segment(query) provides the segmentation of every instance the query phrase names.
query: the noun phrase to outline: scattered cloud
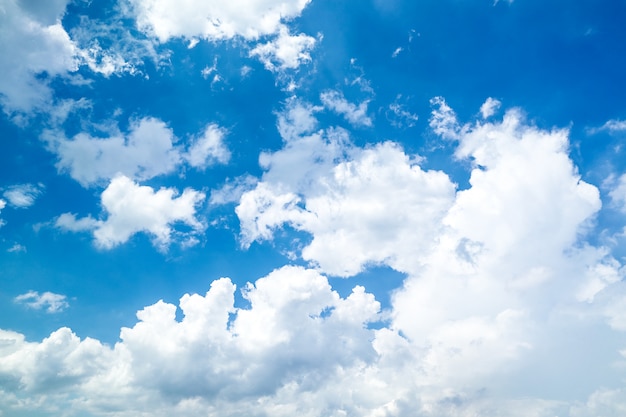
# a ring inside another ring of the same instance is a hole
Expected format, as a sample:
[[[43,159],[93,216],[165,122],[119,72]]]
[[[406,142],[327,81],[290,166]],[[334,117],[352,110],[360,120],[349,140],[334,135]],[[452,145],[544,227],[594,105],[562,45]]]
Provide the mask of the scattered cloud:
[[[162,43],[176,37],[191,39],[202,38],[209,40],[220,40],[229,39],[239,36],[246,39],[255,40],[261,36],[275,34],[280,30],[283,21],[297,17],[311,0],[236,0],[229,2],[193,0],[182,4],[178,1],[172,0],[126,0],[130,6],[129,11],[136,17],[138,29],[150,35],[154,36]]]
[[[97,246],[103,249],[111,249],[127,241],[134,235],[140,232],[145,232],[152,236],[153,245],[164,252],[173,241],[186,245],[196,243],[198,234],[204,232],[205,226],[196,216],[196,207],[204,201],[206,195],[192,189],[185,189],[182,194],[177,196],[177,190],[170,188],[162,188],[156,191],[147,186],[141,186],[125,176],[119,176],[114,178],[101,195],[101,202],[105,216],[104,221],[86,217],[77,219],[74,214],[66,213],[57,218],[55,225],[59,229],[73,232],[92,231]],[[191,229],[187,231],[179,231],[173,228],[175,224],[181,224]]]
[[[620,133],[626,131],[626,120],[612,119],[600,127],[593,128],[589,128],[588,131],[589,134],[596,134],[600,132],[607,132],[613,134]]]
[[[3,2],[3,11],[0,15],[0,52],[3,57],[0,63],[0,71],[3,75],[0,79],[0,104],[6,113],[22,112],[27,113],[36,108],[47,108],[53,100],[49,84],[50,78],[77,70],[79,65],[76,55],[76,47],[61,24],[61,20],[69,0],[53,0],[40,7],[29,1],[18,2],[14,1]]]
[[[12,253],[24,253],[27,251],[25,246],[22,245],[18,243],[13,243],[15,244],[8,249],[7,248],[7,252]]]
[[[59,157],[57,164],[58,170],[69,172],[70,176],[84,186],[89,186],[109,180],[119,174],[138,180],[144,180],[173,172],[183,161],[187,161],[192,167],[203,168],[215,163],[226,163],[229,159],[230,153],[222,142],[225,131],[214,124],[209,124],[201,135],[195,138],[187,151],[180,145],[176,145],[177,139],[172,130],[162,120],[147,117],[132,121],[127,134],[116,133],[108,137],[94,137],[85,133],[79,133],[71,139],[64,138],[56,132],[48,132],[45,137],[50,147]]]
[[[69,307],[68,303],[65,295],[57,294],[50,292],[41,293],[34,291],[30,291],[13,298],[16,303],[24,305],[29,308],[36,310],[44,310],[48,313],[52,314],[55,313],[59,313]]]
[[[215,124],[209,124],[202,135],[195,138],[189,146],[187,153],[183,157],[192,167],[204,169],[217,163],[222,164],[226,164],[230,160],[231,154],[227,147],[224,144],[223,140],[227,132],[222,128]]]
[[[398,95],[394,101],[394,102],[389,105],[387,111],[385,112],[387,119],[394,127],[401,128],[409,128],[414,127],[418,119],[418,115],[414,114],[407,110],[405,106],[401,103],[402,95]]]
[[[6,201],[0,199],[0,214],[2,210],[3,209],[6,207]],[[0,218],[0,227],[2,227],[5,223],[5,221]]]
[[[395,58],[405,49],[401,47],[397,47],[393,52],[391,56],[393,57],[391,58]]]
[[[367,113],[368,100],[361,102],[358,106],[349,102],[344,98],[343,94],[337,91],[332,90],[324,92],[320,95],[320,98],[325,107],[345,117],[348,122],[354,126],[367,127],[372,126],[372,121]]]
[[[494,115],[501,105],[501,101],[489,97],[483,104],[480,108],[480,112],[482,116],[483,119],[486,119]]]
[[[265,68],[271,71],[284,71],[287,69],[296,69],[301,65],[311,61],[311,57],[310,53],[316,43],[316,38],[304,34],[290,35],[289,30],[286,26],[281,26],[279,33],[276,38],[266,43],[258,44],[250,51],[250,56],[257,57],[264,64]]]
[[[14,185],[7,188],[3,193],[3,195],[10,205],[19,208],[26,208],[32,206],[37,198],[42,194],[43,186],[40,184],[36,185],[30,184],[21,184],[19,185]]]

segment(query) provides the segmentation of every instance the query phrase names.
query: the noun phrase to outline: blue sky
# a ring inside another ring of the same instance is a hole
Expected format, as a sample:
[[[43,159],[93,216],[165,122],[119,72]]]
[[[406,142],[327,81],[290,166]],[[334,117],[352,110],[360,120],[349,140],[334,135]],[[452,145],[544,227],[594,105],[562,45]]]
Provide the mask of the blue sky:
[[[626,409],[626,243],[625,82],[626,3],[618,1],[454,0],[425,1],[176,0],[0,0],[0,349],[0,416],[17,416],[451,416],[622,417]]]

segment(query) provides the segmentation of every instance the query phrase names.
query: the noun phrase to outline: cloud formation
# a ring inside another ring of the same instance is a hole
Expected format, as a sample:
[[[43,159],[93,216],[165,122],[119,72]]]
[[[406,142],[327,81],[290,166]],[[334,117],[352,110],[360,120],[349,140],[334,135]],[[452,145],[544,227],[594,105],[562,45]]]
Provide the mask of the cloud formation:
[[[256,56],[264,64],[265,68],[271,71],[283,71],[287,69],[293,69],[297,68],[301,65],[311,61],[311,57],[310,53],[316,43],[316,39],[305,34],[291,35],[287,27],[282,26],[277,37],[266,43],[262,43],[255,46],[250,52],[250,56]]]
[[[0,331],[0,381],[9,381],[0,387],[8,411],[21,407],[65,408],[78,415],[251,415],[468,417],[474,415],[528,416],[619,416],[622,408],[624,347],[619,338],[602,337],[596,342],[592,335],[626,331],[624,268],[606,249],[586,241],[586,233],[601,206],[598,188],[583,181],[568,154],[568,130],[544,130],[529,123],[518,109],[508,109],[500,120],[462,123],[444,99],[437,98],[431,119],[432,129],[456,147],[455,158],[471,168],[468,186],[459,188],[445,172],[421,168],[422,158],[408,156],[399,145],[389,142],[363,148],[353,145],[347,132],[337,128],[319,129],[315,114],[322,109],[293,99],[278,116],[278,128],[284,139],[283,149],[260,157],[264,175],[241,195],[237,209],[244,244],[271,239],[284,224],[312,235],[299,254],[316,269],[293,266],[279,268],[242,288],[243,306],[235,302],[235,286],[228,277],[213,281],[207,294],[184,294],[178,306],[160,301],[139,311],[134,326],[122,329],[114,347],[89,338],[82,340],[65,327],[40,342],[27,342],[20,333]],[[66,228],[91,229],[100,245],[116,245],[141,230],[153,234],[156,244],[168,244],[174,222],[202,230],[194,209],[201,195],[192,189],[175,198],[173,189],[154,190],[117,176],[103,194],[102,203],[108,217],[104,220],[59,218]],[[363,287],[356,285],[349,296],[339,296],[322,272],[342,276],[355,275],[371,264],[382,264],[405,273],[407,279],[393,293],[387,310]],[[579,381],[574,395],[563,382],[571,377]],[[581,365],[605,369],[601,376],[590,374]],[[587,342],[583,350],[570,342],[583,337]]]
[[[134,235],[142,231],[151,235],[153,244],[161,250],[165,250],[174,241],[187,245],[192,245],[198,242],[196,236],[204,231],[205,226],[196,216],[196,208],[205,200],[205,194],[189,188],[179,195],[175,189],[165,187],[155,191],[150,187],[139,185],[126,176],[119,176],[114,178],[101,195],[101,202],[105,216],[104,220],[96,220],[89,216],[77,219],[73,213],[65,213],[56,219],[55,226],[63,230],[75,232],[84,231],[92,231],[96,246],[105,249],[110,249],[127,241]],[[189,227],[190,231],[175,231],[174,224],[181,224]]]
[[[3,11],[0,15],[0,52],[3,57],[0,63],[0,71],[3,75],[0,79],[0,104],[6,113],[21,112],[29,112],[34,108],[47,107],[52,100],[52,94],[49,85],[50,78],[77,70],[79,62],[76,57],[76,47],[59,21],[65,12],[69,0],[50,0],[42,6],[30,1],[2,1]]]
[[[36,199],[41,195],[43,187],[41,185],[25,184],[9,186],[3,193],[4,198],[13,206],[19,208],[27,208],[33,205]]]
[[[211,40],[219,40],[230,39],[238,36],[254,40],[264,35],[270,35],[278,32],[284,21],[298,16],[311,0],[237,0],[226,2],[213,0],[209,1],[194,0],[183,3],[173,0],[127,0],[133,14],[136,18],[138,28],[147,33],[154,36],[161,42],[166,42],[173,37],[181,37],[189,39],[200,38]]]
[[[107,137],[95,137],[81,132],[71,139],[65,139],[56,132],[49,132],[45,135],[50,147],[58,156],[57,168],[61,171],[66,171],[83,186],[88,186],[112,179],[119,174],[138,180],[146,180],[156,176],[171,173],[185,160],[193,167],[203,169],[217,163],[223,164],[229,162],[230,154],[224,143],[225,130],[214,124],[207,125],[203,133],[192,139],[186,150],[183,145],[178,145],[173,131],[161,120],[149,117],[130,122],[129,133],[123,134],[119,132]]]
[[[37,310],[44,310],[48,313],[58,313],[69,307],[69,304],[65,295],[57,294],[50,292],[41,293],[34,291],[30,291],[26,293],[17,296],[13,299],[16,303],[24,305],[29,308]]]

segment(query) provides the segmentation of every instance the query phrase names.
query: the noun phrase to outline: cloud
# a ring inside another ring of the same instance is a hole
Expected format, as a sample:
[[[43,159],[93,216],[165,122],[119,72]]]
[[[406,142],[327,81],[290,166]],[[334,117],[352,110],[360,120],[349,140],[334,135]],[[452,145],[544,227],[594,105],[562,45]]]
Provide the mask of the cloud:
[[[335,394],[319,392],[322,382],[330,380],[332,389],[340,381],[367,370],[362,367],[375,358],[376,352],[369,341],[377,332],[367,329],[367,323],[377,320],[380,306],[373,296],[357,285],[349,296],[341,298],[330,286],[326,278],[313,271],[297,267],[283,267],[245,287],[242,293],[249,303],[248,308],[235,308],[234,303],[235,287],[227,277],[215,280],[206,294],[185,294],[178,303],[184,318],[176,320],[176,306],[160,301],[139,311],[136,325],[121,330],[119,342],[112,348],[92,339],[81,340],[67,328],[58,329],[40,343],[25,342],[24,337],[15,332],[0,331],[0,374],[4,380],[17,382],[14,390],[9,383],[1,389],[16,400],[5,409],[17,407],[21,398],[38,398],[51,408],[69,392],[77,400],[72,408],[76,413],[88,414],[120,410],[133,414],[147,412],[153,415],[167,415],[177,410],[191,416],[218,413],[227,416],[276,414],[271,411],[284,409],[278,416],[301,410],[307,415],[318,415],[339,400]],[[303,401],[299,407],[296,397]]]
[[[256,56],[264,64],[265,68],[271,71],[283,71],[287,69],[296,69],[301,65],[311,61],[310,51],[315,47],[316,39],[305,34],[291,35],[286,26],[281,26],[278,36],[274,39],[266,43],[256,45],[250,52],[250,56]]]
[[[164,122],[153,118],[144,118],[131,123],[129,133],[125,136],[120,134],[107,138],[96,138],[84,133],[80,133],[70,140],[59,138],[54,138],[50,140],[52,147],[59,157],[57,167],[62,171],[68,171],[70,176],[85,186],[103,180],[113,178],[116,174],[121,173],[136,179],[148,179],[158,175],[172,172],[180,162],[179,152],[175,149],[173,143],[175,139],[173,132]]]
[[[26,208],[32,206],[37,198],[41,195],[43,187],[41,185],[25,184],[9,186],[3,193],[3,195],[12,206],[19,208]]]
[[[147,186],[141,186],[125,176],[119,176],[114,178],[101,195],[101,203],[106,216],[104,220],[98,220],[88,217],[77,219],[74,214],[66,213],[57,218],[55,227],[71,232],[92,231],[97,246],[104,249],[110,249],[127,241],[134,235],[140,232],[145,232],[152,236],[153,244],[161,250],[166,250],[173,240],[185,245],[197,242],[196,236],[204,231],[205,226],[195,215],[196,207],[204,201],[206,195],[192,189],[185,189],[182,194],[177,196],[177,190],[170,188],[162,188],[156,191]],[[174,224],[182,224],[192,229],[186,232],[174,230]]]
[[[202,135],[195,138],[189,146],[188,152],[183,156],[191,166],[197,168],[205,168],[216,163],[225,164],[230,160],[231,154],[225,145],[223,141],[226,131],[215,124],[209,124]]]
[[[45,310],[46,312],[51,314],[60,312],[69,307],[68,303],[65,295],[57,294],[50,292],[45,292],[41,294],[35,291],[30,291],[14,298],[15,302],[24,305],[29,308],[37,310]]]
[[[626,131],[626,120],[612,119],[603,124],[601,127],[588,129],[589,134],[596,134],[604,131],[608,132],[612,134],[620,133]]]
[[[388,142],[366,149],[353,148],[345,131],[332,129],[307,135],[316,125],[313,115],[315,108],[293,101],[279,118],[279,129],[287,142],[283,149],[272,154],[263,154],[260,161],[266,173],[254,189],[243,194],[236,211],[241,223],[242,242],[245,247],[253,242],[271,239],[275,230],[285,225],[311,233],[314,240],[301,251],[304,259],[311,261],[327,273],[343,276],[355,275],[368,264],[390,264],[403,271],[411,270],[419,262],[420,256],[431,245],[441,219],[453,201],[455,186],[444,173],[436,171],[423,171],[398,145]]]
[[[348,122],[355,126],[369,127],[372,126],[372,121],[367,114],[367,110],[368,100],[364,101],[357,106],[347,101],[341,93],[337,91],[326,91],[321,94],[320,98],[325,107],[345,117]]]
[[[172,130],[162,120],[147,117],[131,122],[128,134],[116,133],[109,137],[93,137],[85,133],[80,133],[71,139],[60,138],[57,132],[49,132],[44,136],[50,147],[58,156],[57,168],[61,171],[66,171],[83,186],[90,186],[110,179],[119,174],[138,180],[146,180],[159,175],[168,174],[177,169],[184,160],[194,167],[203,169],[212,164],[229,162],[230,153],[223,143],[225,131],[214,124],[207,125],[203,133],[193,140],[186,151],[182,145],[176,145],[177,140]]]
[[[6,207],[6,201],[0,199],[0,214],[2,210],[3,209]],[[0,227],[5,224],[4,219],[3,221],[0,217]]]
[[[24,254],[27,250],[26,247],[18,243],[14,243],[8,250],[7,248],[7,252],[12,253],[18,253],[23,252]]]
[[[583,181],[568,154],[568,130],[544,130],[527,121],[519,109],[508,109],[498,120],[461,122],[443,99],[437,99],[430,125],[456,148],[455,159],[471,170],[468,186],[459,189],[444,172],[422,168],[418,157],[408,155],[399,145],[389,142],[363,148],[354,145],[345,130],[318,127],[316,107],[292,98],[277,116],[284,147],[259,158],[265,174],[257,181],[239,180],[246,188],[236,209],[241,221],[243,243],[272,238],[277,229],[286,225],[310,235],[300,254],[317,269],[286,265],[241,288],[244,303],[237,302],[235,285],[228,277],[214,280],[205,294],[185,294],[176,305],[160,301],[138,311],[135,324],[121,329],[119,341],[111,347],[91,338],[81,339],[65,327],[41,341],[29,342],[17,332],[0,331],[0,399],[3,409],[48,412],[63,409],[79,415],[224,416],[387,416],[454,417],[478,415],[528,417],[619,415],[623,414],[624,338],[626,303],[625,268],[606,248],[589,241],[587,233],[601,207],[599,189]],[[177,212],[173,190],[154,191],[122,177],[114,180],[101,197],[107,220],[87,220],[75,229],[101,230],[108,221],[120,237],[140,231],[125,228],[159,212],[158,218]],[[383,264],[405,273],[405,281],[393,291],[387,311],[365,287],[355,285],[348,296],[338,295],[322,272],[340,275],[355,274],[371,264]],[[181,223],[195,217],[193,198],[189,198],[187,216],[176,217]],[[77,217],[66,216],[64,222],[70,226]],[[160,236],[146,224],[142,230]]]
[[[230,39],[238,36],[248,39],[254,40],[264,35],[276,34],[282,26],[282,22],[299,16],[310,0],[235,0],[230,2],[193,0],[182,4],[178,1],[172,0],[128,0],[130,11],[136,18],[138,28],[142,31],[157,38],[162,43],[176,37],[191,39],[198,37],[210,40],[221,40]]]
[[[393,57],[391,58],[395,58],[405,49],[401,47],[397,47],[393,52],[391,56]]]
[[[61,24],[60,20],[69,1],[65,0],[53,0],[41,6],[32,1],[3,1],[3,11],[0,15],[0,52],[3,57],[0,63],[0,71],[3,75],[0,79],[0,103],[6,113],[21,112],[29,112],[33,109],[47,107],[52,100],[51,90],[48,84],[51,77],[77,70],[76,47]]]
[[[483,104],[480,108],[480,112],[482,116],[483,119],[486,119],[494,115],[501,105],[501,102],[497,100],[490,97],[483,103]]]
[[[389,105],[386,114],[387,119],[394,127],[401,128],[409,128],[414,127],[418,119],[418,115],[406,110],[404,105],[399,101],[403,98],[399,94],[394,101],[394,102]]]

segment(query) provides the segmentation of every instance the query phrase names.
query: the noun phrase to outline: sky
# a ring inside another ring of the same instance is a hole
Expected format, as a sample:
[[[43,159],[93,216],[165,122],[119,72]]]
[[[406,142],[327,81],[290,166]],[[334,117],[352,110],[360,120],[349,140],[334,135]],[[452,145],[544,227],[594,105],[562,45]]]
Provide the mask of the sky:
[[[468,417],[615,417],[626,415],[626,81],[626,2],[619,0],[229,0],[0,0],[0,416],[139,416]]]

